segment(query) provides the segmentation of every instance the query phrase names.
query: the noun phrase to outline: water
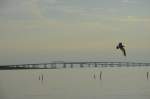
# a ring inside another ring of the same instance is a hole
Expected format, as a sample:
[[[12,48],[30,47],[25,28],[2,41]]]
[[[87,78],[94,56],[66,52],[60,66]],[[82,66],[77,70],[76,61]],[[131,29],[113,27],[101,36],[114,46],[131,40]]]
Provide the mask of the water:
[[[123,67],[119,68],[115,67],[110,67],[108,68],[85,68],[63,69],[58,69],[28,70],[4,70],[0,71],[0,99],[150,99],[150,78],[148,81],[147,78],[147,72],[150,72],[150,68],[148,67]],[[101,74],[101,79],[100,77]]]

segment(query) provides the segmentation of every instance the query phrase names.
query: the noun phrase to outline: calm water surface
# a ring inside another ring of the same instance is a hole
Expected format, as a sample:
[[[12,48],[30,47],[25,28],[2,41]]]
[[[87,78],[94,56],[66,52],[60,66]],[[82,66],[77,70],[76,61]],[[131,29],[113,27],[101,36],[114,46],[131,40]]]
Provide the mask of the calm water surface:
[[[150,99],[150,74],[149,76],[149,80],[147,80],[147,72],[150,72],[150,67],[123,67],[119,68],[85,68],[63,69],[57,69],[29,70],[4,70],[0,71],[0,99]],[[100,79],[100,72],[102,72],[101,77]]]

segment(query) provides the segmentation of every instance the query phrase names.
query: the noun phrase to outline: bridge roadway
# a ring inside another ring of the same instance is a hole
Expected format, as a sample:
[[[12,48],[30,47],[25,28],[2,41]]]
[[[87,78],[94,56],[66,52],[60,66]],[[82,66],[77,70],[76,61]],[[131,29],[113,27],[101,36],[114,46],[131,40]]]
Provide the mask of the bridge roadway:
[[[6,65],[0,66],[0,70],[16,69],[53,69],[68,68],[77,68],[92,67],[135,67],[139,66],[137,67],[146,66],[150,66],[150,63],[144,63],[128,62],[50,62],[52,63],[47,63],[31,64],[27,64],[11,65]]]

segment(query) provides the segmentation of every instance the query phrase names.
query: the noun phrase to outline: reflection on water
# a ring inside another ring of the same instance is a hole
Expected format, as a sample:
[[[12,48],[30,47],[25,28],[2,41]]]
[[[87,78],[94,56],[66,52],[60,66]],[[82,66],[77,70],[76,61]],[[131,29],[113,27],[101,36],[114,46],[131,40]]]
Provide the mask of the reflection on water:
[[[51,69],[33,70],[6,70],[0,71],[0,99],[150,99],[150,80],[148,76],[150,71],[150,67],[122,67],[120,68],[97,68],[67,69],[62,69],[54,70],[56,69],[49,70]]]

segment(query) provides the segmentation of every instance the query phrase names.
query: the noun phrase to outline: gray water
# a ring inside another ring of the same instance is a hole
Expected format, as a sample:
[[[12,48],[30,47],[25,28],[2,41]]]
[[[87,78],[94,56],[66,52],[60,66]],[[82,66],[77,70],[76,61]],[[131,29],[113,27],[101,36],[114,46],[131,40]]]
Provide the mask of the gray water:
[[[108,68],[85,68],[63,69],[54,69],[24,70],[4,70],[0,71],[0,99],[150,99],[150,77],[148,81],[147,76],[147,72],[150,72],[150,68],[148,67],[115,67],[110,67]],[[100,72],[102,72],[101,77],[100,79]]]

